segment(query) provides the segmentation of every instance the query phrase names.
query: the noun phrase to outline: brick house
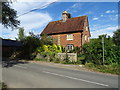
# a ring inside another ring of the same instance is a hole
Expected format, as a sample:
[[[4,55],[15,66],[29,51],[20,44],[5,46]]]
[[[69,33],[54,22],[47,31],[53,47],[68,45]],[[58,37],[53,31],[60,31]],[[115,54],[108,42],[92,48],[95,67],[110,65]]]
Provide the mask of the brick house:
[[[74,49],[72,48],[77,46],[80,47],[85,43],[89,42],[90,34],[88,19],[88,17],[87,16],[83,16],[71,18],[69,18],[69,16],[70,14],[66,12],[68,11],[64,11],[62,14],[62,20],[61,20],[50,22],[42,32],[41,35],[45,34],[51,36],[52,36],[53,39],[57,41],[55,42],[59,45],[63,45],[62,46],[67,48],[68,49]]]

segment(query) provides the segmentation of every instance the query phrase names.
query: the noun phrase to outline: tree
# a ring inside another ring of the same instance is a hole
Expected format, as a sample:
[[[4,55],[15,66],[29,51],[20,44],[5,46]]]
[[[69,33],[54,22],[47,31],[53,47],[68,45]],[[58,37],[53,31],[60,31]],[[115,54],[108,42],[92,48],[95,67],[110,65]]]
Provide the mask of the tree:
[[[42,35],[41,38],[42,43],[43,41],[43,45],[53,45],[53,40],[52,36]]]
[[[19,28],[18,38],[16,38],[16,40],[21,41],[23,41],[25,38],[24,32],[24,28]]]
[[[35,57],[37,53],[36,49],[41,46],[41,41],[37,38],[30,36],[26,36],[26,37],[22,42],[23,45],[20,51],[21,53],[20,52],[20,57],[24,59],[33,59],[34,57],[34,55]]]
[[[116,45],[120,45],[120,29],[118,29],[114,32],[113,37],[113,41]]]
[[[2,3],[2,13],[0,13],[1,14],[3,15],[0,15],[2,18],[2,26],[3,24],[5,28],[11,27],[13,29],[17,27],[19,27],[17,26],[21,23],[19,22],[21,21],[17,20],[17,11],[16,11],[10,7],[10,6],[9,2],[1,2],[0,3]]]

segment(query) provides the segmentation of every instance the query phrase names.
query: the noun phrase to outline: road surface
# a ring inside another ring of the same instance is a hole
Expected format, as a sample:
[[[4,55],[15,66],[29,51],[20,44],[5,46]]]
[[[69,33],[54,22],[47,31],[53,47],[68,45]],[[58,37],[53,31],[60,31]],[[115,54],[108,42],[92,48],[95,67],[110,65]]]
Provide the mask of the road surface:
[[[3,68],[2,71],[2,77],[3,81],[7,84],[9,88],[118,88],[118,76],[116,75],[111,75],[99,73],[82,70],[72,70],[59,67],[51,66],[43,64],[33,63],[22,63],[20,64],[16,64],[12,66],[7,68]]]

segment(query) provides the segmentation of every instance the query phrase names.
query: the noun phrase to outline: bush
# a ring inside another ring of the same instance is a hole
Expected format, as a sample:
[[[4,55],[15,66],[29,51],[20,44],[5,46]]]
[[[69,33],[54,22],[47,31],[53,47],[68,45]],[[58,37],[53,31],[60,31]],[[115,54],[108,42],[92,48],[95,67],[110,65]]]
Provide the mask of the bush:
[[[113,63],[118,64],[119,63],[118,60],[120,60],[120,46],[115,46],[113,43],[111,38],[109,36],[107,39],[106,35],[102,35],[104,36],[99,36],[99,38],[97,39],[92,39],[90,43],[85,44],[83,47],[83,52],[85,56],[85,60],[87,60],[84,62],[94,63],[92,64],[102,65],[103,63],[103,56],[102,55],[103,51],[102,46],[102,42],[101,44],[102,38],[100,37],[104,37],[104,42],[105,42],[104,46],[105,50],[104,49],[105,55],[104,54],[105,58],[105,63],[103,64],[109,65]]]
[[[60,59],[58,58],[56,58],[54,62],[55,63],[60,63]]]
[[[41,47],[41,41],[37,38],[31,36],[27,36],[22,42],[23,44],[22,48],[18,51],[20,51],[20,55],[17,57],[20,57],[22,59],[33,59],[36,55],[37,54],[36,50],[40,45]],[[33,53],[34,53],[34,54],[33,55]]]

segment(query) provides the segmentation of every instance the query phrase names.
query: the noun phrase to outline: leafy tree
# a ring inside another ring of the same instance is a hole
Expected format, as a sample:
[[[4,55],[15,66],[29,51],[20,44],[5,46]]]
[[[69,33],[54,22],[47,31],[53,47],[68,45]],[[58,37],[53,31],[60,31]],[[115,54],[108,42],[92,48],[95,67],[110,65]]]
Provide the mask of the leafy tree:
[[[21,41],[23,41],[25,39],[24,28],[19,28],[18,38],[16,38],[16,40]]]
[[[113,35],[113,41],[116,45],[120,45],[120,29],[119,29],[115,31]]]
[[[0,15],[1,17],[0,18],[2,18],[2,24],[3,24],[5,28],[11,27],[12,29],[17,27],[20,23],[19,19],[18,21],[17,18],[17,11],[16,11],[13,9],[11,7],[9,3],[9,2],[0,2],[1,3],[2,3],[2,13],[0,13],[1,14],[3,15]]]
[[[41,47],[41,43],[40,39],[30,36],[27,36],[23,41],[23,46],[21,50],[21,54],[23,58],[28,59],[33,59],[36,54],[37,54],[36,50],[40,45]]]
[[[51,36],[43,35],[41,36],[41,40],[43,43],[43,45],[53,45],[53,38]]]

